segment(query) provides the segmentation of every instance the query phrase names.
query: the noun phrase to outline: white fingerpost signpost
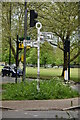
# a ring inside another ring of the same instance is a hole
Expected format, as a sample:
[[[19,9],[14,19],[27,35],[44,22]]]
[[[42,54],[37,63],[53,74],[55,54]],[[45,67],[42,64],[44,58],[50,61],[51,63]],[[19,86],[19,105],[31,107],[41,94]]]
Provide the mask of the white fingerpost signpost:
[[[37,70],[37,89],[39,93],[40,89],[40,29],[42,28],[42,24],[39,22],[36,23],[37,32],[38,36],[37,34],[37,41],[28,41],[24,39],[23,43],[24,47],[27,46],[33,47],[37,48],[38,59],[37,64],[38,69]]]
[[[39,22],[37,23],[36,24],[37,31],[38,35],[37,42],[38,48],[37,46],[38,54],[38,59],[37,63],[38,67],[37,72],[37,89],[39,93],[40,89],[40,29],[42,28],[42,24]]]

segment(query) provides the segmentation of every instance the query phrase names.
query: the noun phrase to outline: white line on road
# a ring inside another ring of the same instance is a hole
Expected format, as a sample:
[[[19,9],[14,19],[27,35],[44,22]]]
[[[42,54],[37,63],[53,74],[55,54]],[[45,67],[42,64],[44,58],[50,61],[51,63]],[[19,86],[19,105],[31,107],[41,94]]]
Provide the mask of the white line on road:
[[[23,114],[27,114],[29,113],[25,113]]]
[[[20,110],[13,110],[17,112]]]
[[[34,115],[32,116],[37,117],[39,115]]]

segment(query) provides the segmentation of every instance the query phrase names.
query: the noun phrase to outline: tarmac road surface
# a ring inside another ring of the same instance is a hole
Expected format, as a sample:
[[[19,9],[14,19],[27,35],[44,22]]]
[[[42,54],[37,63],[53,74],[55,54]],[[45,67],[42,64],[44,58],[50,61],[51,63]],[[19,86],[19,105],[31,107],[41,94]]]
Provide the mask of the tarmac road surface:
[[[74,119],[79,118],[79,112],[77,111],[55,111],[57,110],[49,111],[28,111],[14,110],[3,110],[2,113],[2,118],[66,118],[64,119],[68,118],[66,119],[76,118]]]
[[[0,83],[15,83],[15,77],[10,77],[6,76],[2,77],[0,75]],[[21,78],[16,79],[19,81],[17,82],[21,82]]]

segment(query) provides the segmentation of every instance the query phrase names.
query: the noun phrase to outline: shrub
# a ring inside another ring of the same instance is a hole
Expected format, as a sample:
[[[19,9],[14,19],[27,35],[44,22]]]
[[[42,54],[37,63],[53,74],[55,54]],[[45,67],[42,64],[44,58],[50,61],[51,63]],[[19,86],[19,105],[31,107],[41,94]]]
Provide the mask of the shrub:
[[[2,97],[3,100],[41,100],[46,99],[44,100],[51,99],[58,99],[67,98],[78,97],[79,95],[79,93],[78,92],[71,89],[68,85],[64,85],[61,81],[57,80],[59,81],[54,81],[54,78],[53,80],[45,81],[47,80],[40,81],[40,92],[37,91],[37,82],[35,81],[28,82],[28,81],[24,83],[20,83],[14,84],[12,83],[6,84],[2,86],[6,91],[3,92]]]

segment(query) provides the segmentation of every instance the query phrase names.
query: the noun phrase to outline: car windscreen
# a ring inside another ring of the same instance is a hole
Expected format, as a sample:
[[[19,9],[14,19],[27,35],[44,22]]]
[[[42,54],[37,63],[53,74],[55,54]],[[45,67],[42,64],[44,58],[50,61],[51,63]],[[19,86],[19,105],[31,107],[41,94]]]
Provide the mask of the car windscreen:
[[[5,66],[4,68],[9,69],[9,66]]]

